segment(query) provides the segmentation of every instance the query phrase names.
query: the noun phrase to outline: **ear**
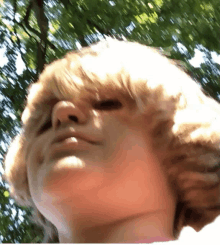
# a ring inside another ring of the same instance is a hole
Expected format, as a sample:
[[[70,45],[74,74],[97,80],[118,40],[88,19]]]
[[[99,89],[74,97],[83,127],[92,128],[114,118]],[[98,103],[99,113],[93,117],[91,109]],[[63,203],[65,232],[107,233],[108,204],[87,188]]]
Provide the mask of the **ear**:
[[[30,201],[30,193],[28,185],[27,173],[27,169],[25,159],[25,145],[24,147],[25,138],[23,134],[21,133],[20,135],[16,136],[9,148],[9,149],[5,157],[4,164],[5,172],[4,170],[3,178],[7,181],[10,186],[10,192],[12,197],[21,205],[27,205],[27,206],[31,205]]]

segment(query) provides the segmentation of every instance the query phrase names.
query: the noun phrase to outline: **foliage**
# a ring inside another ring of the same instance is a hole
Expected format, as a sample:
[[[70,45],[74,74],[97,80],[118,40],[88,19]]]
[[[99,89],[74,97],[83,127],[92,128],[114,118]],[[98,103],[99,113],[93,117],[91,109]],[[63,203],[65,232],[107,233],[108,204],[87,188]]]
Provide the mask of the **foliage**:
[[[45,64],[51,62],[55,59],[63,56],[69,50],[76,49],[80,46],[86,46],[106,36],[113,36],[117,38],[127,38],[127,40],[135,40],[150,46],[160,47],[171,58],[181,60],[190,75],[195,78],[209,95],[219,101],[220,86],[218,80],[220,69],[219,65],[212,59],[212,52],[219,52],[220,48],[219,36],[220,24],[220,9],[219,0],[165,0],[116,0],[110,1],[104,0],[2,0],[0,10],[0,52],[4,53],[4,57],[0,61],[0,138],[1,142],[0,153],[3,156],[10,141],[19,131],[21,113],[23,109],[27,86],[32,82],[36,81]],[[29,218],[31,210],[18,206],[8,197],[7,186],[2,180],[0,186],[1,203],[0,217],[0,241],[13,243],[30,242],[40,242],[42,238],[42,231],[31,223]],[[192,67],[189,62],[194,56],[196,48],[204,53],[204,61],[200,67]]]

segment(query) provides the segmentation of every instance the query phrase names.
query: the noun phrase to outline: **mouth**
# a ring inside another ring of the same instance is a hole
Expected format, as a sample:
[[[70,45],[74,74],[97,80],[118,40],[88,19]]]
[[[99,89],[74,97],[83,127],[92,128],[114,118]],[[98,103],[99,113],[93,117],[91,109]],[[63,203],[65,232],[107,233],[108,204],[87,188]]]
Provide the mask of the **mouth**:
[[[90,143],[87,141],[74,137],[70,137],[63,140],[60,140],[60,141],[53,144],[52,147],[53,151],[63,151],[80,150],[85,150],[89,149],[90,146],[91,148],[91,143]]]
[[[59,132],[58,133],[51,143],[49,149],[51,157],[53,156],[53,157],[61,155],[71,155],[77,153],[75,152],[80,152],[87,151],[93,147],[93,145],[100,145],[100,143],[96,141],[93,140],[91,136],[86,135],[82,133],[76,132],[73,129],[69,130],[69,128],[67,132],[67,130],[63,130]]]
[[[63,137],[61,138],[59,137],[52,143],[49,149],[49,153],[50,159],[55,159],[64,157],[69,156],[71,156],[90,150],[92,146],[93,148],[93,144],[88,141],[81,139],[77,137]]]
[[[56,138],[52,141],[51,145],[62,143],[71,143],[79,141],[84,141],[91,144],[98,144],[98,143],[92,140],[87,136],[82,134],[80,134],[76,132],[69,132],[65,133],[62,133],[58,134]]]

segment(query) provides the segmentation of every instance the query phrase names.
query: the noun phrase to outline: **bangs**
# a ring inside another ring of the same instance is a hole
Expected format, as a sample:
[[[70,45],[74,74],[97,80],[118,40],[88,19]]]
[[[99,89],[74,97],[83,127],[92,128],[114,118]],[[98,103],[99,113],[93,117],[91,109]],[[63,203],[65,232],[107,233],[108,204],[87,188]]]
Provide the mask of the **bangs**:
[[[133,104],[140,100],[140,98],[146,96],[146,79],[136,80],[132,80],[129,73],[123,64],[122,61],[118,60],[107,59],[103,60],[102,56],[94,56],[90,54],[86,54],[86,56],[80,57],[77,52],[73,52],[67,55],[64,59],[53,62],[51,65],[47,66],[46,71],[41,76],[38,83],[42,85],[42,89],[41,93],[43,98],[45,93],[45,92],[58,99],[59,100],[70,100],[74,102],[74,100],[87,100],[89,101],[115,97],[119,98],[122,97]]]

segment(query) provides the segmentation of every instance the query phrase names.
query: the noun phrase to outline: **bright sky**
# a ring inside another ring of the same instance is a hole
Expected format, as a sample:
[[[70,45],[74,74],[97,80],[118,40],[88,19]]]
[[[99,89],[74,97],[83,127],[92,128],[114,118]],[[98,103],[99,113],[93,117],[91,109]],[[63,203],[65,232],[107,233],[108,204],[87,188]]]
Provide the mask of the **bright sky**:
[[[204,244],[211,245],[219,245],[220,243],[220,238],[219,234],[220,230],[220,215],[214,222],[204,227],[201,231],[197,233],[193,228],[187,227],[182,231],[179,241],[182,242],[178,244],[196,244],[200,245]]]
[[[189,227],[185,227],[182,231],[178,240],[164,243],[158,242],[152,244],[154,245],[163,245],[161,244],[168,245],[219,245],[220,243],[220,237],[218,231],[219,233],[220,227],[220,217],[218,217],[214,222],[204,227],[200,232],[196,232],[193,228]]]
[[[209,225],[208,225],[199,232],[198,233],[192,228],[188,227],[184,228],[182,232],[178,241],[170,242],[165,243],[167,244],[173,245],[176,244],[182,245],[191,244],[196,244],[200,245],[204,244],[211,245],[220,245],[220,234],[219,236],[220,228],[220,215],[214,222]],[[195,55],[193,59],[192,58],[190,62],[194,67],[199,67],[200,65],[203,60],[203,53],[198,50],[195,50]],[[17,71],[18,75],[19,73],[20,75],[25,67],[20,55],[18,55],[18,58],[16,63]],[[4,49],[0,49],[0,67],[4,65],[7,61],[7,59],[4,55]],[[220,64],[220,56],[213,52],[212,57],[216,62]],[[156,245],[161,245],[161,243],[153,243]],[[184,46],[183,48],[180,43],[180,45],[184,52]],[[0,171],[2,171],[1,166],[0,167]],[[21,219],[23,218],[19,215]],[[11,211],[14,213],[14,210]]]

